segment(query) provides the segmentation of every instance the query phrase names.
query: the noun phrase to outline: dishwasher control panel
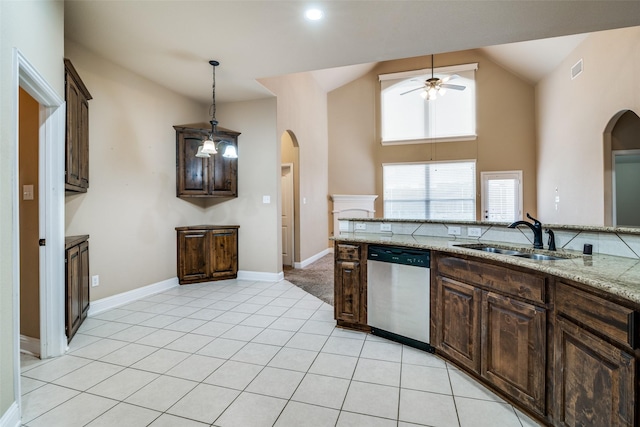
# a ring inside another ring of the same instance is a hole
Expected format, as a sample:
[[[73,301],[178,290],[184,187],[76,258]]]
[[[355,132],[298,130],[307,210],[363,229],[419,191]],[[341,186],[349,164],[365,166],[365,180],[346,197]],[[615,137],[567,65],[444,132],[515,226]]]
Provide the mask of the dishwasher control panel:
[[[382,246],[370,245],[368,248],[368,254],[367,259],[383,262],[421,267],[426,268],[430,268],[430,251],[426,250],[388,246]]]

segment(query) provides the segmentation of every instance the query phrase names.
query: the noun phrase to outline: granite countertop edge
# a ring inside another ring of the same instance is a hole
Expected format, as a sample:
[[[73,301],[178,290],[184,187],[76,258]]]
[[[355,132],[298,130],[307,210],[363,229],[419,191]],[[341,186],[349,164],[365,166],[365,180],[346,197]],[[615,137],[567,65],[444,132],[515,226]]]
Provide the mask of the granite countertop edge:
[[[597,254],[591,255],[584,255],[576,251],[560,250],[553,252],[541,250],[535,253],[557,254],[572,257],[556,261],[539,261],[507,255],[491,253],[458,246],[466,244],[478,244],[478,240],[457,239],[429,236],[391,235],[360,233],[344,233],[337,237],[330,237],[333,241],[375,244],[380,244],[418,248],[468,256],[501,262],[507,265],[517,266],[571,280],[615,295],[640,306],[640,260],[636,259]],[[483,244],[513,248],[526,252],[533,252],[533,248],[514,244],[506,244],[502,242],[480,242]]]

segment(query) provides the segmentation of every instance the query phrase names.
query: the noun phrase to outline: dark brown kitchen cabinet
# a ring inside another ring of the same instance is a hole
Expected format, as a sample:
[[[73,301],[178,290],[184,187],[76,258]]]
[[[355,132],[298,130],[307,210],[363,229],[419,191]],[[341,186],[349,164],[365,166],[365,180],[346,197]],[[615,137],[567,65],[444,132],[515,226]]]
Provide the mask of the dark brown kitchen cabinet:
[[[432,344],[449,357],[475,372],[479,372],[480,368],[480,314],[481,292],[478,288],[443,276],[436,276],[436,282],[432,289],[432,294],[435,289],[435,294],[432,298],[434,310],[432,316],[434,320],[435,329],[433,335]]]
[[[203,225],[201,226],[177,227],[177,265],[179,284],[185,284],[236,278],[238,269],[238,225],[230,225],[219,226],[211,225]]]
[[[65,98],[66,102],[65,171],[65,191],[73,193],[78,192],[86,192],[89,186],[89,109],[88,102],[92,97],[70,61],[65,58]]]
[[[335,262],[334,275],[334,313],[338,325],[356,329],[368,330],[366,304],[367,299],[366,284],[366,244],[354,244],[336,243],[334,253]]]
[[[637,394],[636,361],[634,355],[638,346],[637,313],[631,308],[608,299],[582,290],[568,283],[558,282],[556,286],[556,310],[554,370],[555,396],[554,426],[635,426],[637,421],[636,399]]]
[[[237,159],[226,158],[221,155],[225,147],[224,143],[218,146],[218,153],[208,158],[195,157],[198,149],[211,133],[211,125],[206,123],[175,125],[176,135],[176,196],[181,197],[212,198],[230,198],[237,197],[237,180],[238,176],[237,167]],[[214,136],[214,141],[221,139],[235,146],[237,151],[239,132],[218,127],[217,132]]]
[[[66,253],[65,262],[66,272],[65,305],[66,333],[69,343],[88,314],[90,302],[89,301],[90,280],[89,265],[89,254],[88,235],[70,236],[65,239],[65,249]]]
[[[541,416],[546,416],[546,366],[547,354],[546,321],[547,313],[544,297],[546,293],[546,279],[542,276],[471,259],[432,253],[432,265],[435,284],[432,288],[432,344],[439,353],[472,372],[531,411]]]
[[[545,407],[546,349],[546,310],[529,303],[516,300],[510,297],[490,292],[483,292],[482,303],[482,358],[481,375],[502,391],[514,397],[529,409],[542,414]]]

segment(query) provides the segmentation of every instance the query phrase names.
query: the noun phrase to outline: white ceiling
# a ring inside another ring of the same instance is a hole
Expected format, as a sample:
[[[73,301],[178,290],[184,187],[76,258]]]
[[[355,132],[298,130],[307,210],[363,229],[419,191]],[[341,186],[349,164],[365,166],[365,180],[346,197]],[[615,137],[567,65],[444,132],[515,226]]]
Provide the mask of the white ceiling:
[[[194,0],[153,1],[65,0],[65,37],[124,67],[176,92],[204,103],[211,102],[211,68],[207,60],[216,58],[221,64],[216,70],[216,96],[218,101],[246,100],[272,96],[256,79],[311,70],[325,90],[331,90],[367,72],[379,61],[476,48],[481,48],[499,63],[532,82],[554,68],[585,36],[538,40],[615,28],[640,25],[640,1],[540,1],[512,0],[508,1],[354,0],[314,1],[324,10],[325,18],[317,22],[306,21],[303,11],[312,3],[304,0]],[[539,40],[531,43],[516,42]]]

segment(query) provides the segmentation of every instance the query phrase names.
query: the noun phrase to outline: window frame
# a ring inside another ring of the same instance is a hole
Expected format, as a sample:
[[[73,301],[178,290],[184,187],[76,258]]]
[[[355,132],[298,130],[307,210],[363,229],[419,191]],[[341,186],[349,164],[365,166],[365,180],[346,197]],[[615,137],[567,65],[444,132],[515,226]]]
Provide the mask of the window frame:
[[[389,216],[387,215],[386,208],[387,199],[385,196],[385,177],[384,166],[399,166],[422,165],[452,164],[457,163],[473,163],[474,167],[473,178],[473,208],[471,211],[473,219],[455,220],[458,221],[477,221],[477,215],[478,197],[477,192],[477,159],[456,159],[454,160],[432,161],[406,162],[402,162],[382,163],[382,199],[383,217],[387,218],[408,219],[420,219],[436,221],[449,221],[453,219],[433,218],[418,218],[404,217],[400,218]],[[433,199],[424,199],[425,204],[429,200],[435,200]]]
[[[398,139],[384,139],[384,100],[383,91],[394,84],[407,79],[418,77],[426,75],[431,75],[432,69],[428,68],[422,69],[383,74],[378,75],[380,85],[378,93],[379,105],[380,143],[384,146],[419,144],[442,142],[457,141],[471,141],[477,139],[477,82],[475,73],[478,69],[478,63],[470,63],[457,65],[433,68],[434,74],[455,74],[456,72],[473,71],[474,89],[472,104],[473,104],[473,133],[450,136],[439,136],[418,138]],[[438,102],[436,100],[424,102]],[[391,81],[393,83],[384,83]]]

